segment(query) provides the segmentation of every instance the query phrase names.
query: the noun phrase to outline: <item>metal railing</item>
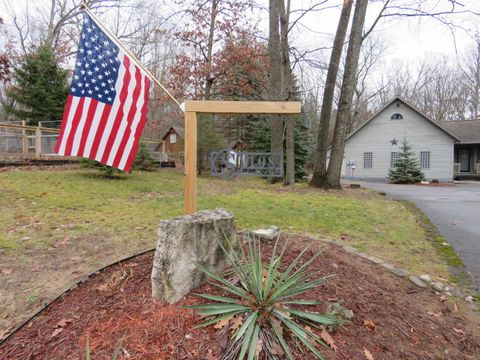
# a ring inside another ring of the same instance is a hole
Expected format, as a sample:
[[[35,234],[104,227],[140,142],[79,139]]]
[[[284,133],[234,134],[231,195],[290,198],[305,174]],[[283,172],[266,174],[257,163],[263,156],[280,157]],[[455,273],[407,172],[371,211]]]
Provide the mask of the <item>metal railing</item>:
[[[464,173],[469,174],[480,174],[480,162],[475,164],[474,164],[473,168],[471,171],[467,172]],[[460,163],[454,163],[454,173],[457,174],[462,174]]]

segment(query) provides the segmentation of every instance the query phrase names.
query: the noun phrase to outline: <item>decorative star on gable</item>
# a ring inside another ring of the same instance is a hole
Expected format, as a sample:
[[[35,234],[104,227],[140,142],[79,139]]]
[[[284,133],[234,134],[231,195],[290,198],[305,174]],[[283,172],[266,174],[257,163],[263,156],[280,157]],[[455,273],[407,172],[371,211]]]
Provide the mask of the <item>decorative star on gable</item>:
[[[397,145],[398,144],[398,140],[394,138],[390,141],[391,143],[391,145]]]

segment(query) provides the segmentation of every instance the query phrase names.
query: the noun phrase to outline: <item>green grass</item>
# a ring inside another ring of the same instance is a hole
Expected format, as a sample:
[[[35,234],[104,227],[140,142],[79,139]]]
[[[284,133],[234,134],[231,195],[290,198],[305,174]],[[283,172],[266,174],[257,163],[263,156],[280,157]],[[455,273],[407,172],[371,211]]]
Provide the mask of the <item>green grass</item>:
[[[73,241],[78,238],[90,238],[96,242],[108,238],[113,244],[134,249],[140,249],[155,245],[158,220],[183,214],[183,174],[176,171],[137,172],[119,179],[101,178],[95,170],[46,170],[0,172],[0,204],[2,211],[0,218],[0,248],[6,249],[6,254],[15,254],[26,248],[46,248],[55,242],[68,237]],[[198,199],[199,209],[223,207],[233,212],[239,228],[253,228],[275,224],[286,231],[307,233],[330,238],[392,261],[413,271],[447,276],[447,262],[437,252],[417,218],[418,214],[406,204],[388,199],[366,190],[331,191],[327,192],[310,188],[305,183],[286,188],[280,184],[272,185],[261,179],[248,178],[231,181],[202,176],[199,180]]]

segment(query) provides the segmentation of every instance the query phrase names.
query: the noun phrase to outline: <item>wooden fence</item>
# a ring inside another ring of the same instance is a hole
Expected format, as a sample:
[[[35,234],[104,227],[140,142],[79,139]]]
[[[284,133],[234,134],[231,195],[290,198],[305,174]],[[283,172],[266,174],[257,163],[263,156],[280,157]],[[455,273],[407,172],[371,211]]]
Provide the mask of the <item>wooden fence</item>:
[[[27,126],[23,120],[21,124],[9,123],[0,123],[0,158],[46,159],[60,156],[53,152],[61,129],[38,126]],[[149,139],[142,139],[150,145],[150,149],[153,157],[156,158],[160,157],[159,153],[154,150],[161,142],[161,140]]]

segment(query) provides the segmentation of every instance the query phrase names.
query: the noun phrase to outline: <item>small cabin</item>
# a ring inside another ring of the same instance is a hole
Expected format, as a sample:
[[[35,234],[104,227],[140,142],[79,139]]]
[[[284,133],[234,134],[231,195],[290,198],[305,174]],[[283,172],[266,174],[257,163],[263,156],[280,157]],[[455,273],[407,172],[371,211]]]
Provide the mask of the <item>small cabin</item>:
[[[170,126],[165,132],[162,138],[162,142],[159,146],[161,153],[161,163],[168,163],[175,165],[175,163],[184,163],[184,129],[180,127],[176,126]],[[166,167],[166,164],[162,165]]]

